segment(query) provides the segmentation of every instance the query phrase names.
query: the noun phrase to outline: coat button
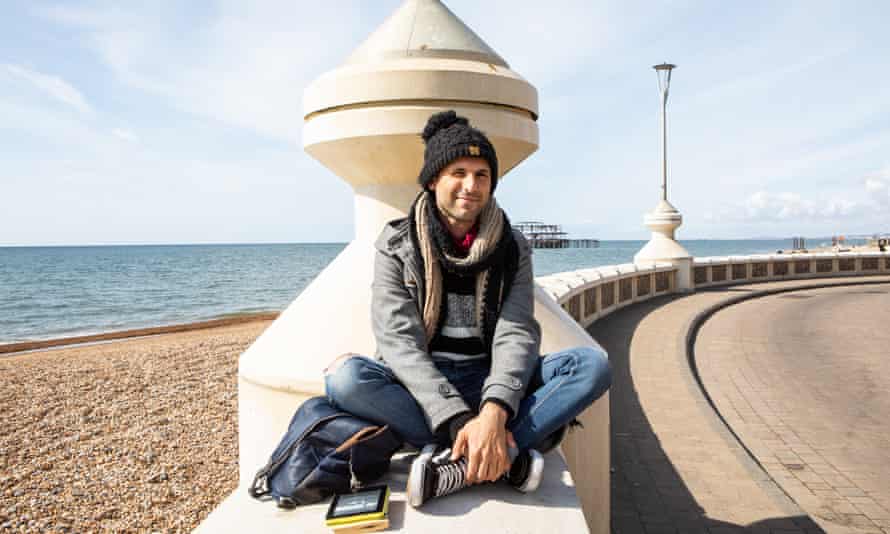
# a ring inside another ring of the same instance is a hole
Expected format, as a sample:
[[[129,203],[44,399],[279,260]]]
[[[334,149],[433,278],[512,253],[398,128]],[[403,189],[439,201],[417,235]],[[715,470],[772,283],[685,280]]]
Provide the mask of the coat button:
[[[521,381],[514,377],[512,378],[511,379],[511,384],[513,388],[518,389],[521,387]]]
[[[440,394],[445,395],[449,394],[451,390],[449,386],[448,385],[443,383],[439,385],[438,389]]]

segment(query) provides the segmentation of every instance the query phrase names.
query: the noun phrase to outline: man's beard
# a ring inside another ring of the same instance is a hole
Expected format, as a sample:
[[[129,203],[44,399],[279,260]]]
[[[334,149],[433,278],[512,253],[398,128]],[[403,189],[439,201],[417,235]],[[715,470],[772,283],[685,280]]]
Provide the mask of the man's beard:
[[[447,223],[447,218],[464,223],[475,223],[481,213],[485,207],[485,205],[481,205],[473,214],[459,215],[450,210],[447,206],[443,206],[437,202],[437,207],[440,212],[440,215],[443,215]]]

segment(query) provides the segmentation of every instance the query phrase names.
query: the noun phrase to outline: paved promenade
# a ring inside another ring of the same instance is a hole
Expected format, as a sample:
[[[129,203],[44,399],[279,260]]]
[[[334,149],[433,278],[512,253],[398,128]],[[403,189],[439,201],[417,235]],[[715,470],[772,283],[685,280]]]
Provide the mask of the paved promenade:
[[[810,290],[776,295],[740,303],[719,312],[701,328],[695,346],[695,358],[704,384],[720,413],[766,471],[805,510],[830,522],[876,531],[890,532],[890,337],[890,284],[871,286],[854,286]]]
[[[686,295],[665,297],[619,310],[594,324],[589,331],[610,353],[615,376],[611,392],[612,426],[612,520],[614,533],[664,532],[721,534],[735,532],[789,533],[839,532],[890,532],[890,528],[873,521],[871,525],[849,517],[843,525],[820,516],[811,501],[794,501],[794,493],[782,487],[787,478],[775,478],[754,459],[724,423],[704,396],[687,359],[687,335],[697,316],[710,307],[743,295],[820,284],[890,281],[887,276],[839,280],[810,280],[736,286]],[[775,434],[788,448],[799,445],[788,435]],[[855,324],[855,317],[848,314],[837,317],[836,322]],[[857,291],[882,290],[887,286],[854,286]],[[710,365],[708,377],[726,372]],[[711,393],[721,399],[716,388]],[[806,411],[809,405],[797,403]]]

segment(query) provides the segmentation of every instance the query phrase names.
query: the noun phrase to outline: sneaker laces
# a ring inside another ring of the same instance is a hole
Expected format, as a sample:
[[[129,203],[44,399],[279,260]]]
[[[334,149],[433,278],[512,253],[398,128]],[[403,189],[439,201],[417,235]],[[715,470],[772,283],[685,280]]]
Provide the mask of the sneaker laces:
[[[445,459],[450,455],[450,450],[446,450],[433,461],[436,462],[445,462],[435,466],[437,483],[433,496],[438,497],[452,493],[466,486],[466,476],[467,462],[464,456],[455,461]]]

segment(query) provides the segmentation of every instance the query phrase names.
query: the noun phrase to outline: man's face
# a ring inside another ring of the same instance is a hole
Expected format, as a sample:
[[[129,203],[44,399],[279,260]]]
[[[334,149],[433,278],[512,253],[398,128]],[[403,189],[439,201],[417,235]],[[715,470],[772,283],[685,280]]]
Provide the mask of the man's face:
[[[490,166],[485,158],[475,157],[463,157],[454,161],[444,168],[439,174],[429,185],[429,189],[435,192],[437,206],[440,211],[450,223],[473,223],[490,199],[492,179]]]

